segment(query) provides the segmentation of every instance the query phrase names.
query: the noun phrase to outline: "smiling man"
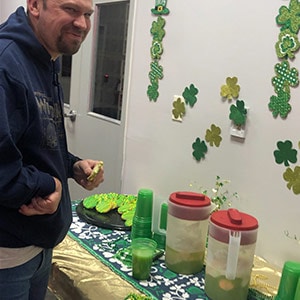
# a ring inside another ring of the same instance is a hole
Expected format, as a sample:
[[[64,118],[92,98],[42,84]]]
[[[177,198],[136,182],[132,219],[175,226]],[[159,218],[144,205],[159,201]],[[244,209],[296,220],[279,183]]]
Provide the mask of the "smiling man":
[[[71,203],[68,186],[68,178],[72,178],[85,189],[91,190],[97,187],[104,179],[103,166],[92,180],[87,180],[100,161],[79,158],[68,151],[63,113],[63,92],[58,81],[59,57],[63,54],[71,55],[77,52],[90,30],[93,10],[92,0],[27,0],[27,14],[21,6],[0,27],[0,296],[1,300],[41,300],[45,297],[51,265],[52,249],[64,239],[72,220]]]

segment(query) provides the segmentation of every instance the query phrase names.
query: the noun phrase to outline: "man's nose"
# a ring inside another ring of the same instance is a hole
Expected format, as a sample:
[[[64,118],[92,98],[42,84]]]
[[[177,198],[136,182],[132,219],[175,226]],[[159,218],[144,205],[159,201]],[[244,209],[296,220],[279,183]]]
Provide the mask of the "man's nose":
[[[86,30],[88,27],[88,21],[90,21],[86,19],[85,15],[81,15],[79,16],[75,19],[73,23],[74,25],[75,26],[83,30]]]

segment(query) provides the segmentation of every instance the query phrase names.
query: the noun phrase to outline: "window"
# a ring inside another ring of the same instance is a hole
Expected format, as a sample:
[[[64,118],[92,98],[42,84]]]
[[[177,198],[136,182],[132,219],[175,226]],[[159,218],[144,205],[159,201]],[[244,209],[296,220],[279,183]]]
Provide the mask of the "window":
[[[129,0],[125,1],[121,1],[98,4],[96,8],[96,14],[97,21],[96,23],[97,33],[95,49],[95,61],[93,73],[92,89],[93,93],[93,102],[90,108],[92,112],[100,114],[113,119],[120,120],[121,116],[123,89],[125,59],[126,53],[127,29],[129,9]]]

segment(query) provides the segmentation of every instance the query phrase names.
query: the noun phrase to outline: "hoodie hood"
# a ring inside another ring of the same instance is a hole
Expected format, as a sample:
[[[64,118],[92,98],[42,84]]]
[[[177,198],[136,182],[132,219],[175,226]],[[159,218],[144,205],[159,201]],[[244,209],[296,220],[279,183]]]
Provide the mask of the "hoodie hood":
[[[0,39],[4,39],[11,40],[24,50],[41,62],[47,63],[51,60],[51,56],[47,51],[40,43],[36,37],[31,26],[30,25],[28,17],[25,12],[24,7],[19,7],[14,14],[11,15],[7,20],[7,21],[0,25]]]

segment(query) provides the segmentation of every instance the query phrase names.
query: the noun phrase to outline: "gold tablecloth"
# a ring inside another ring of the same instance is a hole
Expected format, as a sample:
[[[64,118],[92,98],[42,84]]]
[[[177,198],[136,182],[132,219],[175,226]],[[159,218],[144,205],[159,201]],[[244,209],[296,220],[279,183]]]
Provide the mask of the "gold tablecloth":
[[[132,293],[141,294],[133,286],[116,274],[82,247],[74,240],[70,237],[66,236],[62,243],[55,248],[53,253],[52,270],[49,283],[49,287],[59,299],[66,300],[123,300],[128,294]]]
[[[50,289],[57,295],[59,299],[66,300],[123,300],[128,294],[133,293],[141,294],[131,284],[127,282],[97,259],[70,237],[66,236],[62,243],[54,249],[52,271],[50,278],[49,285]],[[250,287],[257,290],[267,296],[275,296],[279,285],[281,274],[281,270],[269,264],[263,258],[255,257],[253,267]]]

